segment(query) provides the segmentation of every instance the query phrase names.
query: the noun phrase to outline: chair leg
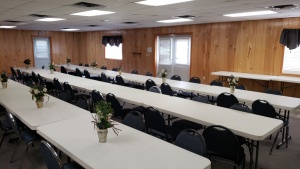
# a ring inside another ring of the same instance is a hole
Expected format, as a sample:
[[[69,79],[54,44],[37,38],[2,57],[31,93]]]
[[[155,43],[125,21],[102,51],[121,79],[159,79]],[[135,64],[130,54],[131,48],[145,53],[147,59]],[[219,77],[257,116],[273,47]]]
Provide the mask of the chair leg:
[[[285,138],[286,142],[286,148],[288,148],[288,144],[289,136],[289,126],[287,126],[286,129],[286,134]]]
[[[19,144],[21,141],[19,138],[16,148],[15,146],[15,149],[11,157],[10,162],[11,163],[12,163],[16,152]]]
[[[0,144],[0,149],[1,147],[3,142],[5,137],[6,137],[7,133],[7,131],[5,131],[2,136],[2,138]]]
[[[28,143],[27,146],[25,153],[24,151],[22,158],[21,156],[21,160],[20,164],[19,169],[21,169],[23,163],[25,158],[26,152],[28,152],[28,150],[30,146],[32,143]]]
[[[269,153],[269,155],[272,155],[272,151],[276,142],[277,139],[280,131],[278,131],[272,145],[271,149]]]

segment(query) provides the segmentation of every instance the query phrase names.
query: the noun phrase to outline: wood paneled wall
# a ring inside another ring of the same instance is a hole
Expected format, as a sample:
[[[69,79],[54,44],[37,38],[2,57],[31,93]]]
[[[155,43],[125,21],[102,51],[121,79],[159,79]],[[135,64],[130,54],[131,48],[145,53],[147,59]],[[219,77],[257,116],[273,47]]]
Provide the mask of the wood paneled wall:
[[[281,75],[284,47],[279,42],[281,31],[285,28],[300,28],[300,18],[287,18],[285,19],[279,19],[217,23],[202,24],[166,27],[104,31],[87,32],[77,33],[51,32],[46,32],[45,36],[51,37],[52,55],[53,60],[57,63],[65,63],[65,57],[72,57],[72,62],[76,64],[81,63],[86,63],[90,64],[93,60],[97,61],[99,66],[106,65],[108,69],[122,65],[125,72],[129,72],[134,69],[138,70],[140,74],[144,74],[148,71],[155,73],[155,39],[157,35],[176,34],[191,34],[192,38],[191,65],[191,76],[197,76],[201,78],[202,83],[208,84],[212,80],[218,78],[209,74],[212,72],[221,70],[276,75]],[[12,65],[21,66],[23,61],[27,56],[33,58],[32,49],[32,36],[37,36],[38,31],[4,30],[0,30],[0,50],[1,66],[5,69]],[[105,48],[101,43],[103,35],[123,35],[123,61],[104,59]],[[249,90],[262,91],[264,88],[250,80],[241,79],[241,81]],[[300,86],[290,88],[285,90],[285,95],[300,97]],[[278,88],[279,83],[272,82],[269,87]],[[148,47],[152,47],[152,53],[147,52]]]

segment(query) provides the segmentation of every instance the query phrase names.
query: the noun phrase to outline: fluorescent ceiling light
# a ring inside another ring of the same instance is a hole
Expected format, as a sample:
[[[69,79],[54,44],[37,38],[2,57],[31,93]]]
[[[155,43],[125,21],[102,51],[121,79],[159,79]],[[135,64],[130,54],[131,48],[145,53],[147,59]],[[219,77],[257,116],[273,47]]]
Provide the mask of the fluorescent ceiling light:
[[[34,21],[41,21],[50,22],[57,21],[66,20],[62,18],[41,18],[43,19],[38,19]]]
[[[145,1],[134,2],[136,3],[144,5],[155,6],[160,6],[179,3],[185,2],[192,1],[194,0],[143,0]]]
[[[15,28],[17,26],[7,26],[3,25],[1,26],[0,27],[1,28],[7,28],[7,29],[11,28]]]
[[[65,31],[76,31],[81,29],[68,28],[64,28],[60,30]]]
[[[179,19],[175,19],[165,20],[158,21],[156,22],[166,23],[170,23],[183,22],[194,21],[192,19],[184,18],[177,18]]]
[[[106,11],[96,10],[92,10],[88,11],[82,12],[70,14],[71,15],[86,16],[92,16],[105,15],[115,13],[115,12]]]
[[[273,11],[267,10],[266,11],[262,11],[250,12],[241,13],[227,14],[226,14],[222,16],[233,17],[242,17],[249,16],[262,15],[273,14],[278,13]]]

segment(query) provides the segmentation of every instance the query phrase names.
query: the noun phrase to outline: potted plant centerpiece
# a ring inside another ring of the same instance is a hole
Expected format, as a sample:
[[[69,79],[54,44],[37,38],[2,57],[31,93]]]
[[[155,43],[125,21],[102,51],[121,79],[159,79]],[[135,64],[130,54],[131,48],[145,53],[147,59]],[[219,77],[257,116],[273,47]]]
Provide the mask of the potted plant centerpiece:
[[[25,64],[26,69],[28,69],[30,64],[31,64],[31,60],[28,58],[26,58],[23,63]]]
[[[122,66],[120,65],[117,69],[119,73],[120,77],[122,74]]]
[[[67,58],[66,60],[67,64],[67,66],[69,66],[71,62],[71,58]]]
[[[7,88],[8,77],[6,72],[4,69],[1,74],[1,78],[0,76],[1,83],[3,88]]]
[[[162,72],[159,74],[162,79],[162,82],[165,83],[166,83],[167,73],[167,69],[162,69]]]
[[[54,62],[53,62],[49,65],[50,72],[52,75],[55,69]]]
[[[227,80],[229,84],[230,89],[230,93],[234,93],[235,89],[235,86],[238,85],[239,78],[238,77],[234,77],[232,74]]]
[[[43,107],[44,97],[45,96],[47,96],[48,97],[48,101],[47,102],[49,101],[49,96],[45,95],[47,91],[47,89],[43,86],[37,85],[35,85],[31,87],[30,92],[32,95],[32,100],[34,100],[35,98],[36,102],[38,108],[42,108]]]
[[[101,143],[105,143],[107,139],[108,128],[112,128],[114,132],[118,135],[118,132],[122,130],[115,128],[115,124],[116,125],[111,119],[112,114],[113,116],[113,110],[111,107],[111,103],[105,101],[101,101],[96,103],[95,108],[96,114],[92,116],[94,120],[93,123],[97,130],[99,141]]]
[[[94,68],[95,70],[98,65],[96,61],[93,61],[91,64],[91,65],[93,68],[93,70]]]

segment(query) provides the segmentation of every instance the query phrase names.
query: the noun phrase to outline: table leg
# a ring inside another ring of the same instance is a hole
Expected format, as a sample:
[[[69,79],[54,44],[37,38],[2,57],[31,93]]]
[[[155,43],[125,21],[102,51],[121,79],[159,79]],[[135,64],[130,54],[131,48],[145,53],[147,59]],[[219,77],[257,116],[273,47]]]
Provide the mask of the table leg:
[[[288,139],[291,139],[291,136],[289,136],[288,128],[290,127],[285,127],[287,128],[283,129],[282,140],[276,147],[278,150],[282,145],[286,144],[286,149],[288,146]],[[284,113],[284,118],[287,120],[285,121],[289,121],[289,111],[285,110]]]
[[[259,141],[257,141],[256,150],[255,164],[255,169],[257,169],[258,165],[258,161],[259,149]]]
[[[253,149],[254,145],[253,147],[254,143],[254,140],[251,140],[250,147],[250,162],[249,169],[252,169],[253,157],[253,151],[254,153]]]

